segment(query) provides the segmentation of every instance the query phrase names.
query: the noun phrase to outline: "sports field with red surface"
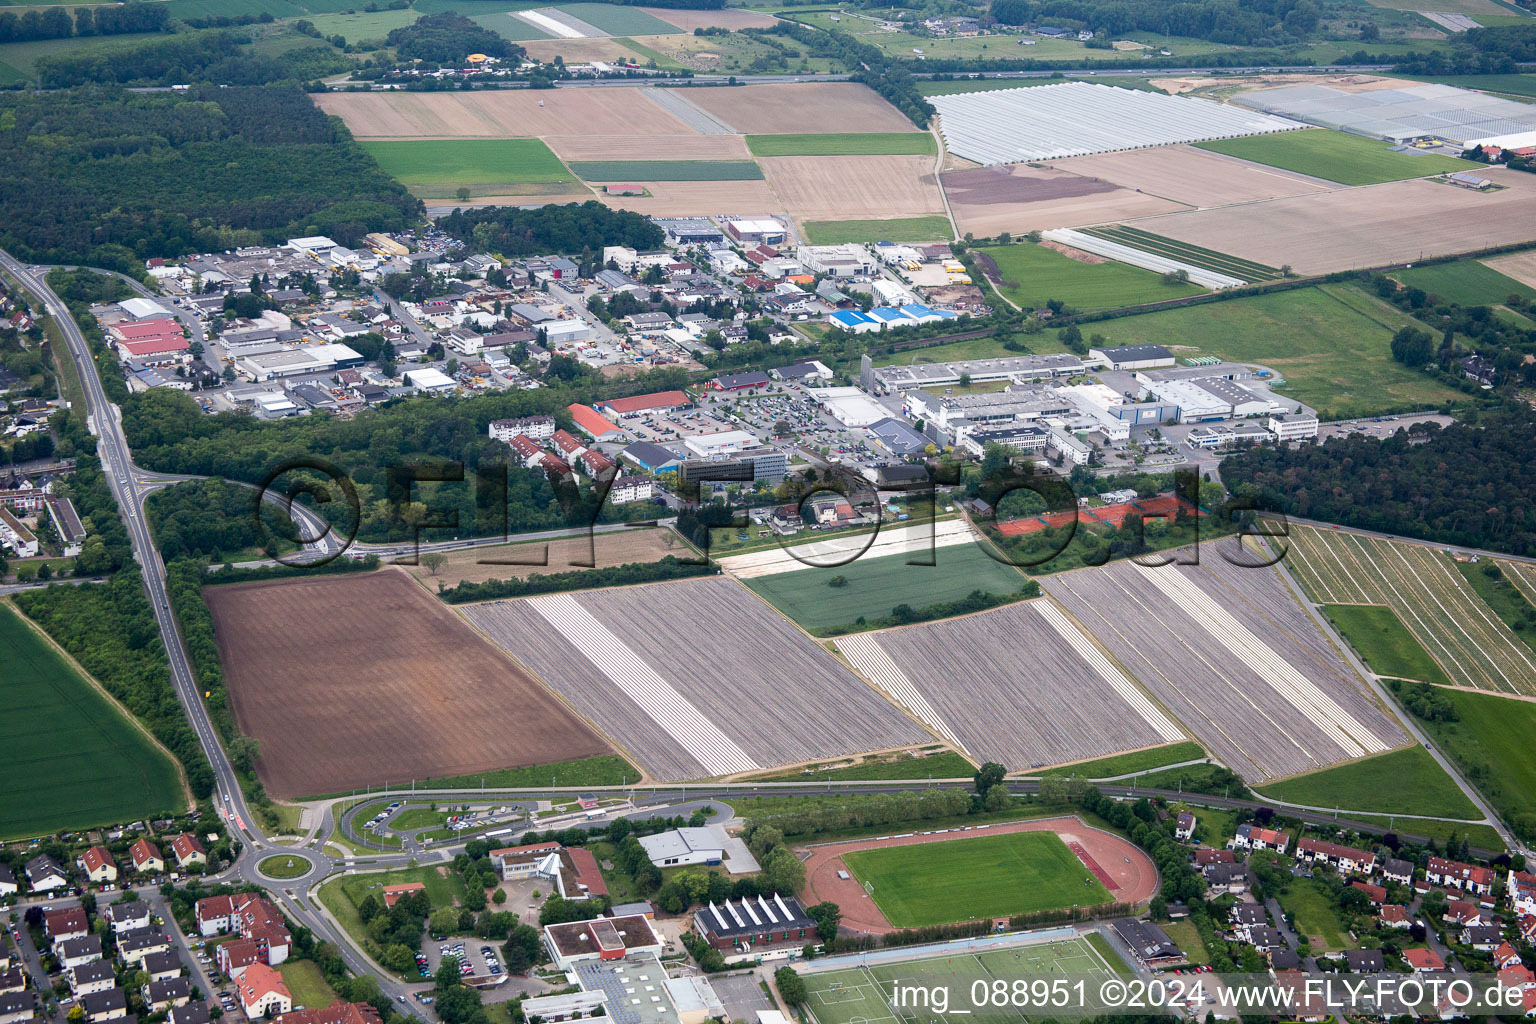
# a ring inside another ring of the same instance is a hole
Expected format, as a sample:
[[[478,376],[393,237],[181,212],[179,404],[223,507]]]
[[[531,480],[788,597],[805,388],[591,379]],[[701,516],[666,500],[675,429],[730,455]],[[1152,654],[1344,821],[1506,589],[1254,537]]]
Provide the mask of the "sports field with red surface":
[[[1130,514],[1138,513],[1144,517],[1170,516],[1177,511],[1181,515],[1193,509],[1199,516],[1206,514],[1175,495],[1158,495],[1150,498],[1089,509],[1072,510],[1033,517],[1006,521],[996,524],[996,529],[1005,536],[1019,536],[1050,528],[1059,528],[1069,525],[1075,518],[1086,524],[1101,524],[1119,528]]]

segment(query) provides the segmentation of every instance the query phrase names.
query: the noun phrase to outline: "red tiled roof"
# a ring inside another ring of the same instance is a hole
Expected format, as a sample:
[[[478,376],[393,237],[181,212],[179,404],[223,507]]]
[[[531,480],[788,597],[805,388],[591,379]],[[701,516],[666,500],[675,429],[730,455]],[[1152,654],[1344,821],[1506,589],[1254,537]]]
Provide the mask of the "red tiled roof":
[[[1435,951],[1425,948],[1411,948],[1403,951],[1403,958],[1414,968],[1420,970],[1444,970],[1445,962]]]
[[[685,393],[679,390],[673,390],[643,395],[609,400],[603,403],[617,413],[628,413],[657,408],[673,408],[688,404],[688,399]]]
[[[269,993],[276,992],[286,997],[291,997],[278,972],[274,969],[262,963],[252,963],[236,982],[243,1004],[250,1006]]]
[[[573,847],[565,850],[575,871],[577,883],[584,888],[588,895],[595,896],[607,895],[609,891],[599,869],[596,859],[590,851],[582,847]]]
[[[110,866],[115,867],[115,862],[106,848],[98,845],[90,847],[81,856],[81,861],[88,873],[93,872],[103,867]]]
[[[113,326],[112,330],[121,339],[130,341],[163,336],[182,336],[182,328],[173,318],[154,318],[138,321],[121,323]]]
[[[567,408],[577,426],[595,436],[601,436],[611,433],[617,433],[619,428],[606,419],[590,406],[574,403]]]
[[[51,938],[90,931],[86,913],[81,907],[76,906],[45,912],[45,933]]]
[[[381,1024],[381,1019],[376,1009],[368,1003],[343,1002],[339,1000],[326,1008],[295,1011],[277,1016],[278,1024]]]
[[[145,839],[141,838],[130,847],[130,854],[136,867],[142,866],[153,860],[162,860],[160,850]]]
[[[171,845],[174,853],[178,860],[182,862],[194,854],[202,854],[206,856],[206,851],[196,837],[186,833],[182,833],[174,838]]]
[[[154,355],[169,352],[189,350],[189,343],[186,338],[180,335],[173,336],[162,336],[150,339],[134,341],[122,341],[117,343],[132,356]]]

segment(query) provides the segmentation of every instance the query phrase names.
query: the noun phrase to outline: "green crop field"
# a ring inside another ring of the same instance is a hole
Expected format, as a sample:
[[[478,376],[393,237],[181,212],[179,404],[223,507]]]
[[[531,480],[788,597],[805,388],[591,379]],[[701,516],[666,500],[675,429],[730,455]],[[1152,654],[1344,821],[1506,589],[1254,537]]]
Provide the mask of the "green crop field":
[[[853,875],[864,886],[889,922],[899,929],[960,921],[1110,903],[1113,897],[1057,835],[1050,832],[1017,832],[940,842],[862,850],[845,854],[842,860]]]
[[[582,190],[575,177],[539,139],[489,139],[483,140],[386,141],[362,143],[383,169],[403,184],[415,189],[444,191],[467,186],[473,194],[497,194],[502,190],[516,192],[519,186],[556,186],[571,190]]]
[[[1319,807],[1392,814],[1397,813],[1477,820],[1482,817],[1473,804],[1424,748],[1416,744],[1410,747],[1347,763],[1263,787],[1259,792],[1270,798]]]
[[[664,160],[660,161],[596,161],[574,162],[570,164],[571,170],[584,180],[602,182],[697,181],[719,181],[760,180],[764,177],[761,168],[753,161]]]
[[[1129,973],[1120,957],[1095,933],[1082,937],[976,952],[948,948],[943,955],[831,971],[801,972],[808,996],[806,1007],[814,1024],[958,1024],[972,1013],[958,1004],[974,979],[1060,978],[1066,976],[1107,977]],[[949,986],[957,994],[948,1014],[929,1008],[895,1007],[893,990],[899,981],[902,985]],[[1015,1009],[988,1009],[987,1018],[1023,1022],[1023,1012]]]
[[[1086,234],[1112,241],[1219,273],[1240,278],[1248,282],[1260,282],[1280,279],[1283,275],[1278,269],[1162,236],[1126,225],[1117,225],[1106,227],[1092,227],[1083,229]]]
[[[979,248],[975,251],[996,261],[1002,284],[998,290],[1018,305],[1031,308],[1041,308],[1050,300],[1058,300],[1077,310],[1089,312],[1124,307],[1200,294],[1206,290],[1191,284],[1165,284],[1159,274],[1113,261],[1095,264],[1079,262],[1051,249],[1027,243]]]
[[[935,565],[908,565],[918,555],[900,554],[859,558],[841,567],[809,568],[743,579],[743,583],[811,632],[854,624],[859,618],[874,619],[889,615],[896,606],[905,604],[915,608],[961,599],[977,589],[997,594],[1014,594],[1027,582],[1024,576],[1013,567],[991,558],[976,543],[937,548],[934,553]],[[846,580],[845,586],[832,587],[831,580],[840,576]]]
[[[1416,81],[1449,85],[1463,88],[1536,98],[1536,75],[1526,74],[1486,75],[1412,76],[1402,76]],[[1531,19],[1520,17],[1518,23],[1531,24]]]
[[[1379,675],[1449,685],[1450,681],[1440,666],[1406,628],[1392,608],[1378,605],[1335,605],[1323,605],[1322,609],[1371,670]]]
[[[0,685],[0,775],[9,781],[4,799],[0,799],[0,840],[23,838],[138,819],[183,810],[186,804],[174,764],[137,728],[124,717],[125,713],[98,691],[8,605],[0,608],[0,661],[5,667]]]
[[[1513,294],[1528,300],[1536,299],[1536,290],[1476,260],[1460,260],[1455,262],[1416,267],[1392,272],[1390,276],[1409,287],[1416,287],[1434,295],[1439,295],[1446,301],[1467,306],[1504,304]]]
[[[906,243],[946,241],[954,237],[954,231],[948,219],[940,215],[881,220],[809,221],[804,226],[808,241],[812,244],[836,244],[845,242],[868,243],[883,241]]]
[[[1200,148],[1348,185],[1367,185],[1475,168],[1468,161],[1438,155],[1395,152],[1386,142],[1324,129],[1306,130],[1195,143]]]
[[[1287,382],[1283,394],[1320,410],[1323,419],[1345,418],[1412,403],[1429,404],[1453,400],[1460,394],[1391,359],[1390,338],[1399,327],[1417,322],[1373,296],[1349,285],[1324,285],[1318,287],[1236,299],[1138,315],[1085,326],[1084,334],[1103,333],[1113,345],[1148,343],[1170,346],[1181,359],[1197,355],[1213,355],[1239,362],[1261,363],[1280,372]]]
[[[932,134],[915,132],[796,134],[748,135],[745,139],[752,154],[759,157],[857,155],[930,155],[936,152]]]
[[[679,34],[679,28],[634,6],[600,3],[570,3],[558,5],[558,9],[610,35],[617,36],[641,36]]]
[[[1198,743],[1187,741],[1050,769],[1040,774],[1047,775],[1078,776],[1090,779],[1101,779],[1112,778],[1135,772],[1142,772],[1204,758],[1208,756],[1206,752]]]

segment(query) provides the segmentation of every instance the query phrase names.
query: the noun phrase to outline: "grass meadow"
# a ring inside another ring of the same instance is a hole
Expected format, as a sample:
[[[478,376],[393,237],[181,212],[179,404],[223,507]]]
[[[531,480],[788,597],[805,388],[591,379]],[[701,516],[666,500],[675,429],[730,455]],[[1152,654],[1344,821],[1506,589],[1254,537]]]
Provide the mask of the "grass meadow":
[[[1455,158],[1431,154],[1415,155],[1394,151],[1386,142],[1324,129],[1305,130],[1194,143],[1200,148],[1348,185],[1368,185],[1475,168],[1471,163]]]
[[[941,215],[905,218],[838,221],[809,221],[804,224],[805,234],[810,244],[867,243],[883,241],[909,243],[946,241],[953,237],[954,231],[948,219]]]
[[[900,554],[859,558],[845,565],[825,568],[804,568],[776,574],[749,578],[740,581],[812,633],[855,624],[859,618],[875,619],[889,615],[895,607],[904,603],[916,609],[933,604],[958,600],[978,589],[997,594],[1012,594],[1027,582],[1018,570],[987,555],[976,543],[937,548],[934,553],[935,565],[909,565],[920,554]],[[832,586],[832,581],[841,576],[846,582],[841,586]]]
[[[409,188],[446,189],[465,187],[483,194],[494,194],[496,190],[510,186],[553,185],[580,188],[573,174],[540,139],[420,140],[365,142],[361,143],[385,171]]]
[[[1428,293],[1440,296],[1447,301],[1466,306],[1503,304],[1514,294],[1528,300],[1536,299],[1536,290],[1476,260],[1460,260],[1455,262],[1415,267],[1393,272],[1390,276],[1409,287],[1417,287]]]
[[[1094,264],[1081,263],[1047,247],[1026,243],[978,248],[977,252],[995,260],[1002,282],[999,292],[1022,307],[1041,308],[1050,300],[1058,300],[1077,310],[1091,312],[1137,305],[1200,294],[1206,290],[1191,284],[1165,284],[1160,274],[1112,261]]]
[[[851,852],[842,859],[856,879],[872,889],[872,898],[893,926],[905,928],[1081,906],[1092,906],[1111,902],[1111,894],[1053,832],[1018,832],[945,842],[881,848]]]
[[[1424,748],[1416,744],[1410,747],[1350,762],[1266,786],[1260,792],[1266,797],[1313,806],[1391,814],[1402,813],[1475,820],[1481,817],[1472,803]]]
[[[126,712],[97,690],[7,604],[0,607],[0,664],[5,665],[0,737],[0,775],[14,783],[0,802],[0,839],[26,838],[60,831],[116,823],[184,809],[185,801],[175,765],[126,716]]]
[[[1392,608],[1380,605],[1323,605],[1322,609],[1372,671],[1379,675],[1449,685],[1450,681],[1441,667],[1403,625],[1401,620]]]

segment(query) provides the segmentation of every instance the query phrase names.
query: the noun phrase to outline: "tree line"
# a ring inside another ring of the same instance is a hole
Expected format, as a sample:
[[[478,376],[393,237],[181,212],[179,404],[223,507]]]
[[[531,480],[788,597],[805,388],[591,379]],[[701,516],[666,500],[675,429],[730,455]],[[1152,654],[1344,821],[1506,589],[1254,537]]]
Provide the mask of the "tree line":
[[[35,62],[35,75],[41,87],[59,89],[88,84],[171,85],[207,82],[222,85],[257,85],[284,82],[308,82],[352,68],[353,60],[324,42],[298,46],[274,55],[256,53],[249,48],[249,35],[220,30],[181,33],[140,40],[119,40],[110,45],[71,50],[42,56]]]
[[[664,240],[664,232],[647,217],[630,211],[611,209],[594,199],[580,204],[550,204],[530,209],[507,207],[458,208],[437,222],[440,228],[479,251],[493,251],[514,257],[555,253],[576,254],[584,250],[599,251],[606,246],[623,246],[643,251],[659,248]]]
[[[169,12],[164,4],[131,1],[120,5],[67,8],[63,7],[31,8],[19,14],[9,11],[0,11],[0,43],[137,33],[159,32],[166,27]]]
[[[545,574],[535,574],[523,579],[490,580],[478,583],[465,581],[452,588],[440,589],[439,596],[452,604],[555,592],[629,585],[638,583],[682,579],[709,574],[712,570],[705,564],[680,561],[676,556],[667,555],[658,561],[646,563],[629,563],[610,567]]]
[[[1320,10],[1314,0],[1202,0],[1198,2],[1159,0],[1148,3],[1127,3],[1120,0],[993,0],[988,13],[1002,25],[1020,26],[1042,23],[1064,23],[1089,29],[1110,38],[1119,38],[1134,31],[1201,39],[1231,45],[1254,46],[1275,46],[1293,43],[1317,31]]]

